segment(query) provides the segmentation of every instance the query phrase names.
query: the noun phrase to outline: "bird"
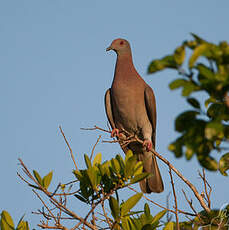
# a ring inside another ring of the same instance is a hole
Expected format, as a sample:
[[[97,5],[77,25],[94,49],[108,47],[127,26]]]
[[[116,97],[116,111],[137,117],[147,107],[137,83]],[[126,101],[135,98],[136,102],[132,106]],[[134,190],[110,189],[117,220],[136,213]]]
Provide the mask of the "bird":
[[[111,45],[105,50],[108,51],[113,50],[117,55],[116,63],[112,85],[105,93],[105,110],[110,125],[112,129],[111,134],[112,137],[121,137],[123,130],[132,135],[136,135],[139,139],[143,141],[143,145],[138,142],[132,142],[128,144],[127,148],[123,149],[125,153],[129,149],[136,155],[138,160],[143,162],[143,171],[151,174],[150,176],[139,182],[141,191],[144,193],[159,193],[163,191],[164,187],[162,179],[155,155],[151,153],[152,148],[155,149],[156,125],[156,103],[154,93],[152,89],[143,79],[136,70],[133,63],[131,48],[129,42],[121,37],[112,41]]]

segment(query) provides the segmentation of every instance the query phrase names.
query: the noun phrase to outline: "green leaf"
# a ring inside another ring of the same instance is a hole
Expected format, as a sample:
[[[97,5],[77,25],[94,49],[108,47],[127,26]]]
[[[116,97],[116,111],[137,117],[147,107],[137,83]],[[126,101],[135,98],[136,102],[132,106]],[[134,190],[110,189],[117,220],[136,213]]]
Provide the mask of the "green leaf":
[[[118,202],[115,198],[111,196],[109,200],[109,204],[111,211],[111,213],[113,217],[116,221],[119,219],[120,215],[120,208]]]
[[[142,161],[138,161],[135,166],[134,169],[134,176],[141,174],[143,171],[143,162]]]
[[[219,162],[219,171],[220,171],[222,175],[227,176],[229,175],[225,172],[229,169],[229,152],[225,154],[221,157],[221,158]]]
[[[194,150],[188,147],[186,147],[185,155],[187,160],[190,160],[194,154],[195,153]]]
[[[146,216],[146,217],[150,217],[151,216],[150,213],[150,209],[148,204],[146,203],[145,202],[144,208],[144,212]]]
[[[173,81],[169,84],[170,89],[173,90],[178,88],[183,87],[187,84],[188,81],[184,79],[177,79]]]
[[[155,230],[155,227],[154,226],[150,224],[147,224],[143,226],[141,230]]]
[[[52,171],[46,175],[42,180],[42,182],[43,186],[47,189],[49,186],[51,182],[53,174],[53,171]]]
[[[18,223],[17,228],[16,226],[16,230],[29,230],[29,226],[27,221],[23,221],[24,216],[23,215]]]
[[[35,170],[33,170],[34,177],[35,177],[37,181],[40,185],[44,185],[42,183],[42,179],[38,172]]]
[[[121,168],[118,160],[114,158],[112,158],[111,163],[112,168],[117,175],[118,173],[119,175],[120,171]]]
[[[126,201],[123,204],[122,202],[121,211],[121,215],[122,217],[128,214],[128,213],[137,203],[141,198],[143,194],[142,193],[138,193],[136,194],[131,197]]]
[[[153,217],[152,224],[154,224],[158,223],[161,218],[165,215],[167,211],[165,210],[162,211],[158,213],[158,214]]]
[[[101,164],[102,158],[102,154],[100,153],[98,153],[95,157],[93,161],[93,166],[95,166],[97,164]]]
[[[213,157],[209,156],[201,156],[203,155],[199,156],[198,155],[198,159],[201,165],[205,168],[211,171],[217,171],[218,169],[218,163]]]
[[[85,154],[84,153],[84,157],[87,168],[93,167],[92,166],[91,161],[90,161],[89,157]]]
[[[165,228],[164,226],[163,230],[173,230],[175,227],[175,223],[173,222],[169,222],[167,224],[166,222]]]
[[[197,64],[197,66],[195,68],[200,72],[198,73],[202,75],[200,76],[206,77],[204,78],[209,79],[211,80],[215,79],[215,75],[210,68],[207,67],[203,64]]]
[[[125,164],[127,162],[129,158],[133,156],[133,152],[130,150],[129,149],[126,153],[125,158]]]
[[[14,225],[13,220],[10,215],[7,211],[3,210],[1,214],[1,230],[14,230]]]
[[[185,96],[189,96],[192,92],[199,90],[199,86],[198,86],[192,82],[190,81],[188,81],[184,86],[182,90],[182,96],[187,97]]]
[[[212,97],[208,98],[205,102],[205,107],[207,108],[210,103],[215,103],[217,101],[213,98]]]
[[[134,170],[134,166],[135,166],[137,161],[136,156],[133,156],[129,158],[126,163],[125,170],[125,176],[127,179],[132,176],[133,176]]]
[[[162,70],[166,68],[176,68],[178,67],[174,57],[173,55],[169,55],[167,56],[163,57],[165,58],[153,60],[150,64],[148,68],[148,73],[152,73]]]
[[[198,100],[194,98],[187,98],[187,102],[192,106],[195,108],[200,109],[200,104]]]
[[[133,184],[138,182],[144,179],[150,175],[149,173],[144,172],[142,173],[137,175],[130,180],[130,183]]]
[[[83,197],[83,196],[76,194],[74,194],[75,197],[81,201],[85,203],[88,203],[88,200]]]
[[[174,53],[174,59],[177,64],[178,65],[182,65],[184,61],[185,57],[185,46],[183,45],[178,47],[177,47]]]
[[[197,42],[197,43],[202,44],[202,43],[206,43],[208,42],[197,35],[193,33],[190,33],[194,38]]]
[[[205,52],[209,49],[209,45],[206,43],[204,43],[200,45],[195,48],[189,60],[189,68],[193,68],[194,65],[197,59]]]
[[[179,115],[178,116],[175,121],[175,130],[179,132],[183,132],[184,131],[188,128],[192,127],[193,126],[192,122],[195,118],[196,120],[196,115],[200,114],[199,113],[199,112],[191,110],[190,111],[186,111],[182,113]]]
[[[90,180],[91,184],[93,188],[94,190],[97,185],[97,173],[94,167],[90,167],[87,169],[87,173]]]
[[[217,122],[211,122],[207,124],[205,128],[205,136],[207,139],[211,139],[215,137],[221,137],[223,133],[223,125],[221,123]]]

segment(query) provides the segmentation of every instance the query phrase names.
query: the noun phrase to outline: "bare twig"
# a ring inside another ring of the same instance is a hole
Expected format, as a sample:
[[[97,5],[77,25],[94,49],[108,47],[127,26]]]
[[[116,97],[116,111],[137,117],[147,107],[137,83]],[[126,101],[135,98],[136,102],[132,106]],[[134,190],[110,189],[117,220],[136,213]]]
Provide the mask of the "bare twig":
[[[202,168],[203,175],[201,175],[200,171],[199,174],[204,183],[205,194],[207,198],[205,198],[208,204],[208,207],[211,208],[211,202],[210,197],[212,190],[212,188],[206,179],[205,172],[204,168],[203,170]],[[207,185],[209,188],[209,193],[207,187]]]
[[[57,224],[57,220],[53,213],[51,211],[45,203],[37,192],[33,189],[32,190],[42,203],[48,211],[52,217],[55,221]]]
[[[178,210],[177,203],[177,199],[175,189],[174,183],[172,175],[171,168],[169,168],[169,173],[170,175],[172,188],[174,197],[175,209],[176,223],[176,229],[179,230],[180,230],[179,223]]]
[[[182,188],[183,195],[184,193],[185,198],[188,203],[190,207],[196,215],[197,216],[199,217],[199,215],[195,209],[194,208],[192,204],[192,200],[190,200],[188,199],[186,194]]]
[[[59,128],[63,137],[64,137],[64,139],[69,149],[71,156],[72,159],[76,169],[78,172],[78,169],[74,156],[71,148],[68,141],[67,140],[63,131],[60,125]]]
[[[101,138],[101,136],[100,134],[95,144],[92,149],[90,159],[91,161],[92,159],[96,145],[98,144]]]

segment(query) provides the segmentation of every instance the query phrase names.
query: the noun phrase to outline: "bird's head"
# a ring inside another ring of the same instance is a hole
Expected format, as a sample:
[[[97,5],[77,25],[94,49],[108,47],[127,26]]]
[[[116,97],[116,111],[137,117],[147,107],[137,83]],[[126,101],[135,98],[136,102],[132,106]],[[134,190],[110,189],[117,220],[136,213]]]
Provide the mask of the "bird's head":
[[[131,50],[130,45],[128,41],[124,39],[119,38],[114,40],[113,41],[110,46],[105,50],[107,51],[114,50],[118,55],[121,54],[131,53]]]

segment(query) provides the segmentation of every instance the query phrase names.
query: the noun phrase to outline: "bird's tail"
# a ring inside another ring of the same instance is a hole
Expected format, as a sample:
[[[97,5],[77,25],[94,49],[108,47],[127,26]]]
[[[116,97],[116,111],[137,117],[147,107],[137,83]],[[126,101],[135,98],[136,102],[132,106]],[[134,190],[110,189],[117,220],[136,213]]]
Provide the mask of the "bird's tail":
[[[139,182],[140,186],[141,189],[143,193],[152,193],[150,192],[158,193],[162,192],[164,189],[164,187],[162,179],[158,166],[156,158],[154,155],[152,157],[152,152],[143,151],[143,153],[139,154],[138,155],[138,160],[141,160],[143,163],[143,171],[146,172],[153,174],[150,177]]]

